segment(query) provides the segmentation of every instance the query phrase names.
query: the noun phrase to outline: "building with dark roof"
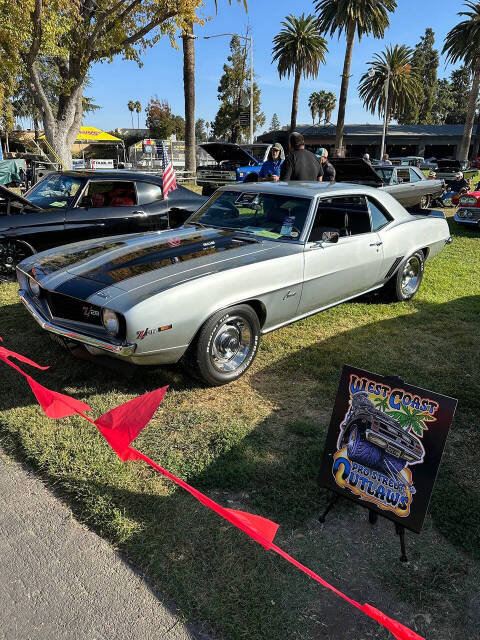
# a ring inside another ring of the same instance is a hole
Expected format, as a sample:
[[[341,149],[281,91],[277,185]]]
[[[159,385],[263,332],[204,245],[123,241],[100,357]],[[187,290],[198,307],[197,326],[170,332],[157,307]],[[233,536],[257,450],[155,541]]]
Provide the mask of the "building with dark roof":
[[[460,146],[464,128],[463,124],[453,125],[389,125],[386,143],[386,151],[391,157],[402,156],[416,156],[441,158],[446,157],[455,157]],[[353,124],[344,126],[344,141],[347,156],[360,156],[368,152],[372,158],[378,158],[380,153],[383,125],[368,124],[358,125]],[[307,148],[314,150],[319,147],[326,147],[330,154],[335,147],[336,125],[298,125],[296,130],[304,136]],[[256,140],[263,142],[274,142],[278,141],[287,147],[288,131],[283,130],[269,132],[259,136]],[[473,146],[477,128],[475,124],[471,141]]]

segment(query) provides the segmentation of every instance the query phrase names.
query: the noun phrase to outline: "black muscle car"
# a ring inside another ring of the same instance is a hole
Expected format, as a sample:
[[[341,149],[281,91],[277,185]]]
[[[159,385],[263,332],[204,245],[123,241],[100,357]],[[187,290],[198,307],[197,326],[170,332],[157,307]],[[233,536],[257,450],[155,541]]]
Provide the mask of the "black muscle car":
[[[121,171],[86,171],[67,171],[51,173],[29,190],[23,197],[0,185],[0,276],[14,275],[16,264],[33,253],[61,245],[98,237],[140,232],[150,232],[179,226],[207,200],[203,197],[180,185],[163,198],[162,177],[145,173]]]

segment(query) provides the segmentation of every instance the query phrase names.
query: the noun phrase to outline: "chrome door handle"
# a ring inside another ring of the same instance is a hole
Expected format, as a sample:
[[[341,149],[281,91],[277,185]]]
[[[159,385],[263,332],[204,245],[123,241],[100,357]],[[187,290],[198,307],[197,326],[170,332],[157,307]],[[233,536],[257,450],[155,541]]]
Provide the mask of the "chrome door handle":
[[[133,215],[138,216],[145,216],[147,215],[146,212],[142,211],[135,211],[134,210]]]
[[[376,246],[380,246],[384,243],[382,241],[378,241],[380,242],[370,243],[370,245],[371,247]]]

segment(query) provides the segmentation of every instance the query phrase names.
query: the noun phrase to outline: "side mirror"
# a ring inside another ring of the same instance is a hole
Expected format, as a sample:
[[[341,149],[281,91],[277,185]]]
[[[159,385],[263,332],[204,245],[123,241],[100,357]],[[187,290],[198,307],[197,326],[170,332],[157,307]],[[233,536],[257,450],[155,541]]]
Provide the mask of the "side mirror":
[[[338,232],[332,231],[327,231],[322,234],[322,241],[328,243],[338,243],[340,235]]]

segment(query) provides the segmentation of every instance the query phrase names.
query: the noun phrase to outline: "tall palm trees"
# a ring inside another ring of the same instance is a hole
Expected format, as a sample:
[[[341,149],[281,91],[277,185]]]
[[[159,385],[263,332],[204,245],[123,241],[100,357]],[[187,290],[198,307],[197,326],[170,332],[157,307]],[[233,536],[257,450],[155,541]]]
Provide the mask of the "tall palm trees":
[[[336,106],[336,97],[332,92],[328,92],[321,90],[317,92],[313,92],[309,97],[308,104],[311,112],[313,125],[315,122],[315,117],[318,116],[318,124],[324,119],[324,123],[329,122],[333,111]]]
[[[372,60],[368,62],[371,71],[366,73],[361,77],[359,85],[359,95],[367,109],[371,112],[386,116],[387,127],[390,119],[399,117],[404,111],[409,102],[414,101],[419,89],[419,79],[411,64],[413,50],[404,45],[396,45],[392,47],[387,46],[384,52],[374,55]],[[388,78],[388,104],[385,104],[385,86]]]
[[[446,38],[442,53],[447,53],[447,62],[455,63],[461,60],[470,68],[473,76],[472,87],[467,108],[467,113],[461,145],[457,156],[458,160],[468,160],[471,139],[480,86],[480,2],[469,0],[464,4],[469,11],[458,12],[458,16],[465,16],[469,18],[461,22],[451,29]]]
[[[141,103],[137,100],[134,104],[134,108],[136,113],[137,113],[137,127],[139,130],[139,115],[142,109],[142,107]]]
[[[325,63],[325,55],[328,50],[326,41],[320,34],[316,19],[313,15],[307,15],[303,14],[298,18],[291,14],[282,22],[283,28],[273,39],[273,62],[277,62],[278,73],[280,78],[294,74],[294,85],[292,103],[290,131],[294,130],[296,126],[300,80],[302,76],[316,78],[318,74],[320,63]]]
[[[133,117],[133,113],[135,109],[135,103],[133,100],[129,100],[127,104],[127,106],[130,112],[131,112],[132,128],[133,130],[134,126]]]
[[[389,25],[388,12],[394,11],[397,5],[396,0],[318,0],[315,6],[318,16],[320,31],[332,35],[337,32],[339,36],[345,31],[347,43],[343,70],[338,112],[335,147],[337,155],[344,155],[343,139],[346,104],[354,42],[357,32],[359,41],[363,35],[372,33],[375,38],[383,37],[385,30]]]

